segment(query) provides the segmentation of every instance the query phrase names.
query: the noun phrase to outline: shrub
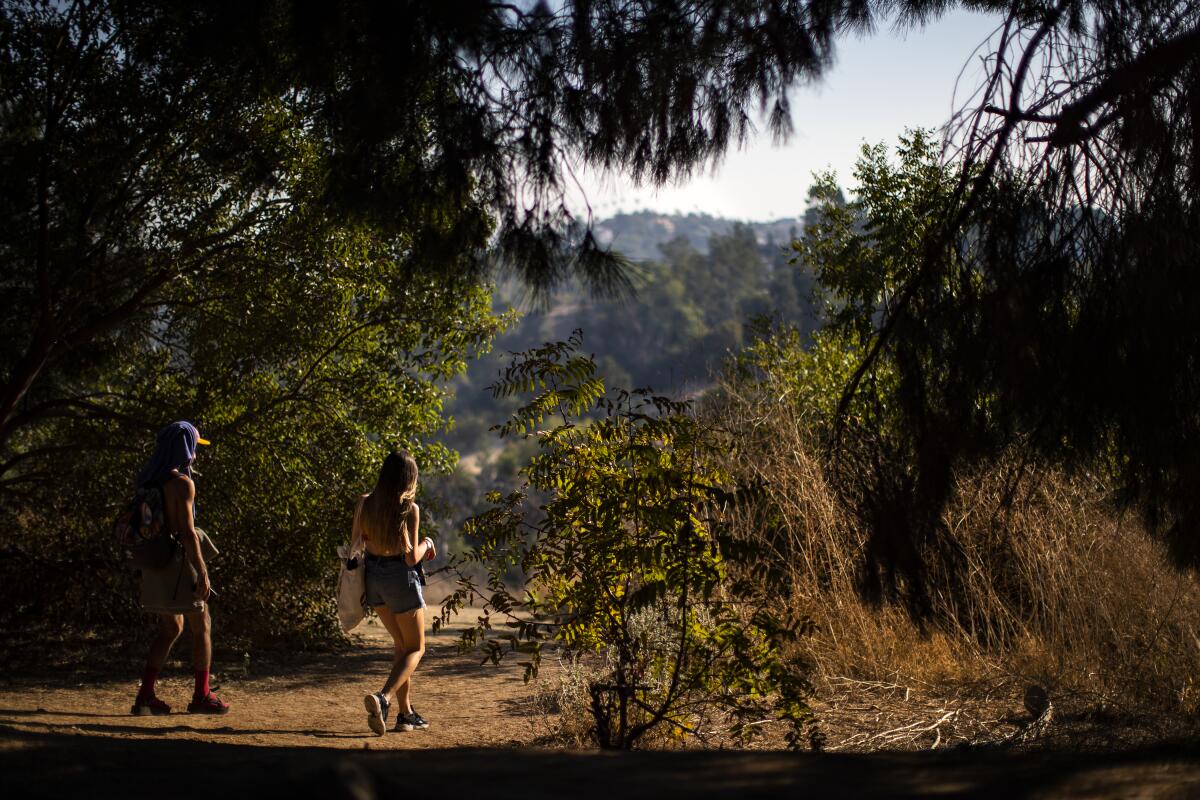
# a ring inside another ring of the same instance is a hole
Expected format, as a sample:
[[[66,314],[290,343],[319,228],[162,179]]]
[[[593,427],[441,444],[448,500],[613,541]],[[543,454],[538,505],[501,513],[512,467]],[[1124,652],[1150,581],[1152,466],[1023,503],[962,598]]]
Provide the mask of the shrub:
[[[905,605],[864,601],[865,558],[871,533],[847,502],[846,488],[836,485],[846,471],[832,468],[825,446],[830,406],[809,400],[840,363],[831,353],[833,338],[820,339],[807,351],[798,337],[779,332],[747,351],[725,376],[721,398],[706,405],[709,423],[729,430],[734,444],[728,466],[735,481],[761,483],[762,493],[730,514],[731,531],[748,545],[737,567],[755,573],[755,560],[788,566],[787,604],[803,614],[819,608],[823,625],[802,644],[818,675],[894,681],[897,675],[934,682],[970,678],[996,670],[1062,691],[1084,692],[1098,701],[1195,711],[1195,668],[1200,651],[1193,621],[1200,612],[1200,593],[1193,577],[1174,568],[1163,546],[1148,535],[1136,516],[1121,511],[1104,476],[1082,471],[1072,474],[1048,464],[1028,460],[1020,449],[955,475],[947,505],[939,520],[946,539],[926,542],[918,552],[929,589],[926,615],[913,619]]]
[[[544,642],[557,643],[569,658],[587,656],[597,672],[587,682],[592,737],[601,747],[632,748],[652,733],[706,739],[728,734],[743,741],[761,730],[762,721],[774,719],[788,724],[788,741],[796,746],[810,730],[804,663],[782,657],[782,647],[813,628],[810,620],[775,614],[769,581],[734,580],[729,565],[735,550],[727,525],[731,514],[752,492],[730,480],[723,455],[726,444],[718,433],[700,424],[687,405],[642,391],[606,394],[591,359],[578,353],[582,335],[577,330],[571,339],[518,354],[492,390],[499,396],[525,392],[534,396],[500,428],[502,434],[535,436],[540,450],[522,471],[525,485],[505,496],[492,494],[493,507],[466,523],[478,543],[471,557],[489,570],[486,593],[467,576],[442,609],[445,616],[478,596],[486,609],[477,627],[464,634],[464,646],[481,645],[494,662],[513,652],[525,654],[526,679],[536,676]],[[513,592],[503,578],[515,566],[527,580],[523,592]],[[535,512],[527,506],[532,492],[547,498]]]

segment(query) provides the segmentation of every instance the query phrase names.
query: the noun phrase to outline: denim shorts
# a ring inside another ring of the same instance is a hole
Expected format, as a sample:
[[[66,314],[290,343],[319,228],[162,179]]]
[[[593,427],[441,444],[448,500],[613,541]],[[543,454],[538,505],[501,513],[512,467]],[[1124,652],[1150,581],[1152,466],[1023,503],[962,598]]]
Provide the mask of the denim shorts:
[[[426,606],[419,574],[415,567],[409,567],[402,558],[383,560],[368,555],[365,559],[365,592],[366,604],[372,607],[386,606],[391,613],[400,613],[422,608]]]

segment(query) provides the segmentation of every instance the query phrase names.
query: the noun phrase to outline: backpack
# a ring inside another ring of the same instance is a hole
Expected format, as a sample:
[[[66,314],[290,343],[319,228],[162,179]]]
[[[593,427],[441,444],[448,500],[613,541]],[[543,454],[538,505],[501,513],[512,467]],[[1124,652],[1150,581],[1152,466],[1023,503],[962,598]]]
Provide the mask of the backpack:
[[[116,520],[113,529],[114,536],[122,552],[122,560],[135,569],[160,569],[168,564],[175,554],[176,540],[174,535],[165,531],[165,524],[163,486],[158,483],[148,483],[138,489],[133,498]]]

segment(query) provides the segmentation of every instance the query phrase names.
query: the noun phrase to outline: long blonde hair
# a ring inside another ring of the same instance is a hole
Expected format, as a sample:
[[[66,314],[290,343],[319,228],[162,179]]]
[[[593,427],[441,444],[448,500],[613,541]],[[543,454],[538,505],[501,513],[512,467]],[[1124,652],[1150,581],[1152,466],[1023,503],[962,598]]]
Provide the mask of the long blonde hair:
[[[411,511],[417,490],[418,470],[415,460],[407,451],[398,453],[392,452],[384,460],[375,487],[363,502],[361,524],[371,540],[387,551],[395,550],[399,543],[407,554],[412,548],[412,544],[404,534],[407,526],[405,521]]]

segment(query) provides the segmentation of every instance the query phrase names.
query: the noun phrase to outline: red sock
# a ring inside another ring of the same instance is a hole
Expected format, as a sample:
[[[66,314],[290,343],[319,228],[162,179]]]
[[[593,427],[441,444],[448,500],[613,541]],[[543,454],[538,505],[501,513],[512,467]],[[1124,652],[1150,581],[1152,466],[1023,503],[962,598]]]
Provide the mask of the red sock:
[[[209,670],[195,670],[195,687],[194,698],[201,699],[207,697],[210,692],[209,685]]]
[[[157,677],[159,673],[159,669],[147,664],[144,670],[141,686],[138,693],[138,698],[150,698],[154,697],[154,690]]]

